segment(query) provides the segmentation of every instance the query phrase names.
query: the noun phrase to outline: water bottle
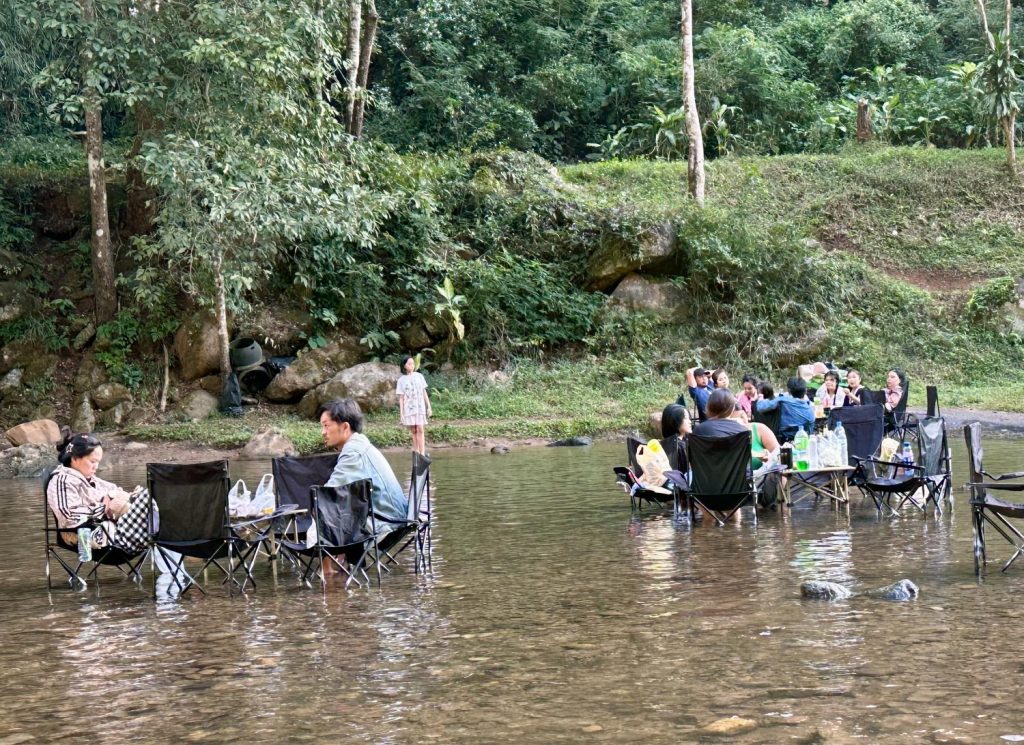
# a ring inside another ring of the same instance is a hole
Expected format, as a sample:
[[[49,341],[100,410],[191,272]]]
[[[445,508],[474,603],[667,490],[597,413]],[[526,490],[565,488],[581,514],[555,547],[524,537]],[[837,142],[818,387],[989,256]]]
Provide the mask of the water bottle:
[[[794,466],[796,470],[805,471],[810,467],[808,456],[809,439],[805,430],[799,429],[795,437],[793,443],[793,450]]]
[[[78,554],[80,562],[84,563],[92,560],[91,547],[91,538],[92,530],[89,528],[83,527],[77,529],[78,547]]]
[[[910,442],[902,442],[900,462],[905,466],[912,466],[914,463],[913,453]],[[912,475],[913,471],[907,468],[903,471],[905,475]]]
[[[838,459],[838,465],[845,466],[849,465],[848,444],[844,428],[841,421],[837,421],[835,427],[834,432],[837,448],[839,454]]]
[[[808,455],[807,460],[808,460],[810,469],[816,469],[820,467],[820,457],[821,445],[819,435],[815,434],[809,437]]]

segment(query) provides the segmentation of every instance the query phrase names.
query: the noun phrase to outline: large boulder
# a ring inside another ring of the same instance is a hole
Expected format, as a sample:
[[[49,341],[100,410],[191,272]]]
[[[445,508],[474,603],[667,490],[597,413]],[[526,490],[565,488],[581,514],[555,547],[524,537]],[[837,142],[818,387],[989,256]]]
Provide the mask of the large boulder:
[[[44,187],[37,190],[34,196],[35,216],[35,228],[48,237],[60,239],[68,239],[88,224],[90,202],[88,186],[72,186],[61,184],[60,186]]]
[[[33,311],[38,306],[39,300],[21,283],[10,281],[0,282],[0,324],[8,323],[19,319]]]
[[[640,310],[653,312],[663,319],[681,319],[687,312],[687,294],[669,279],[657,279],[633,273],[623,278],[611,295],[611,302],[633,310]]]
[[[38,478],[57,465],[57,452],[53,444],[25,444],[20,446],[7,449],[0,451],[0,479],[11,478]]]
[[[90,396],[91,400],[99,410],[105,411],[114,407],[119,404],[131,401],[132,395],[129,389],[122,384],[114,383],[104,383],[92,390]]]
[[[780,368],[794,368],[808,360],[819,359],[824,351],[829,337],[824,328],[810,330],[801,338],[793,342],[776,346],[774,356],[775,365]]]
[[[41,344],[35,339],[22,338],[14,341],[0,348],[0,375],[4,375],[15,369],[22,369],[22,385],[32,385],[45,378],[52,378],[57,362],[57,356],[40,351]]]
[[[95,389],[108,381],[108,373],[104,365],[98,361],[92,353],[87,353],[83,357],[75,376],[74,383],[74,389],[76,393],[86,393]]]
[[[615,285],[621,278],[641,268],[667,260],[673,255],[676,247],[676,228],[670,221],[650,227],[645,233],[628,237],[608,231],[602,234],[599,246],[591,256],[588,268],[587,289],[603,291]]]
[[[262,459],[296,455],[298,451],[294,444],[278,430],[273,428],[269,428],[256,433],[242,449],[240,457],[244,459]]]
[[[342,336],[323,347],[305,350],[292,364],[275,376],[263,393],[268,400],[278,402],[294,402],[315,387],[329,380],[341,371],[358,363],[363,351],[356,337]]]
[[[131,409],[129,402],[121,402],[104,411],[101,412],[97,418],[97,425],[99,429],[105,430],[118,429],[125,425]]]
[[[218,409],[218,398],[200,389],[188,394],[177,408],[180,418],[189,421],[200,421],[206,419]]]
[[[285,356],[294,355],[306,345],[307,338],[312,335],[313,322],[308,312],[301,307],[275,305],[257,309],[254,313],[254,317],[244,322],[238,319],[239,334],[257,340],[265,352],[272,356]]]
[[[397,397],[395,390],[400,373],[396,365],[376,362],[367,362],[349,368],[339,373],[325,383],[308,392],[299,403],[298,412],[300,416],[311,419],[322,403],[339,398],[352,398],[357,401],[364,412],[397,405]]]
[[[79,395],[76,399],[72,411],[71,426],[74,432],[92,432],[96,427],[96,418],[88,395]]]
[[[10,442],[16,446],[31,444],[54,445],[62,440],[59,425],[51,419],[38,419],[33,421],[20,424],[7,430],[5,434]]]
[[[180,377],[186,381],[192,381],[220,370],[220,343],[216,318],[206,312],[199,312],[194,314],[182,324],[175,336],[174,349],[180,364]]]

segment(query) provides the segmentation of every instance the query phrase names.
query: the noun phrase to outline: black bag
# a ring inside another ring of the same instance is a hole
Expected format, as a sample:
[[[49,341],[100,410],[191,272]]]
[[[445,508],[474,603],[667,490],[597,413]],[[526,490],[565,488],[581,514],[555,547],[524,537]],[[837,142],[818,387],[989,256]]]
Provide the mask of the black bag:
[[[234,417],[241,417],[244,413],[241,403],[241,390],[238,377],[236,373],[232,371],[227,378],[222,391],[219,404],[219,409],[223,414]]]

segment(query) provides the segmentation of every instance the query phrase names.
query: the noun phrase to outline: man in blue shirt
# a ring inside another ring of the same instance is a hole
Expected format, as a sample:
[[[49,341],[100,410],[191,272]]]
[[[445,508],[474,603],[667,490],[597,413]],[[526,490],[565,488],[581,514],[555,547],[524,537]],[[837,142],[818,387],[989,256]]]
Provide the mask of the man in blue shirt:
[[[809,433],[813,432],[813,427],[815,419],[813,407],[806,398],[806,383],[801,377],[792,377],[787,381],[788,395],[784,393],[773,399],[756,401],[755,405],[758,412],[770,411],[776,408],[780,408],[780,438],[784,441],[791,441],[799,429],[804,429]]]
[[[371,479],[371,495],[374,511],[377,515],[390,520],[401,521],[407,519],[408,501],[391,467],[379,450],[361,432],[363,424],[363,415],[357,402],[349,398],[330,401],[319,407],[317,414],[320,422],[322,439],[328,448],[340,451],[334,471],[325,485],[330,487],[342,486],[364,479]],[[378,528],[385,527],[378,523]]]
[[[714,388],[709,382],[709,372],[702,367],[698,366],[686,370],[686,376],[687,388],[696,407],[698,419],[702,420],[706,419],[705,410],[708,399]],[[681,405],[686,406],[685,398],[681,395],[677,401]]]

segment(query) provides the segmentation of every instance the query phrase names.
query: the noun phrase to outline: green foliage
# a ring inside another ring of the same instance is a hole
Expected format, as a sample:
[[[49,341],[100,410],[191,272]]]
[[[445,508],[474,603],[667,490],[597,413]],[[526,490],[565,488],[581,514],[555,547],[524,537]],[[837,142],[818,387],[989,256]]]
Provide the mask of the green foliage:
[[[96,336],[96,358],[107,370],[113,381],[120,383],[133,390],[139,387],[143,378],[142,368],[133,357],[132,352],[142,330],[142,326],[137,316],[129,311],[121,310],[113,321],[99,326]]]
[[[1007,304],[1019,300],[1015,280],[1011,277],[1007,276],[992,279],[976,287],[971,293],[965,307],[968,318],[974,323],[980,324],[990,328],[998,328],[1002,323],[1005,317],[1004,308]]]

